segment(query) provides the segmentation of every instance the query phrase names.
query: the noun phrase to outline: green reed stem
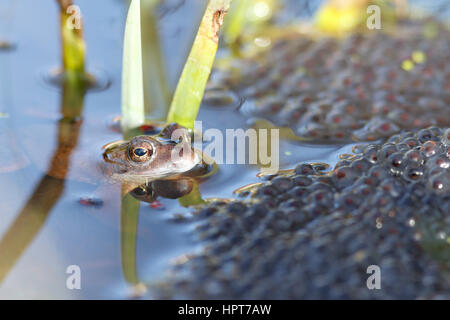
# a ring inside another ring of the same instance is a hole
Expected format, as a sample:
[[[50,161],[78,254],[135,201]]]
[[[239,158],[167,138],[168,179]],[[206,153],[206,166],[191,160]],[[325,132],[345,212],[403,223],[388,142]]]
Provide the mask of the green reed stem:
[[[57,0],[60,7],[60,12],[62,48],[62,56],[64,72],[67,74],[71,74],[71,81],[78,81],[85,80],[85,64],[86,46],[83,37],[83,31],[81,17],[81,13],[77,7],[73,6],[73,0]]]
[[[209,77],[218,47],[219,38],[218,34],[224,18],[230,7],[232,0],[210,0],[204,14],[192,48],[180,78],[172,101],[167,120],[169,122],[176,122],[188,128],[192,129],[200,107],[207,81]]]
[[[123,194],[121,201],[121,251],[122,271],[125,279],[128,283],[135,284],[139,283],[139,279],[137,271],[136,251],[137,247],[137,236],[139,213],[140,202],[129,194]]]
[[[145,123],[145,117],[143,79],[142,47],[141,40],[141,7],[140,0],[132,0],[129,9],[126,23],[124,39],[122,79],[122,119],[121,124],[124,133]]]

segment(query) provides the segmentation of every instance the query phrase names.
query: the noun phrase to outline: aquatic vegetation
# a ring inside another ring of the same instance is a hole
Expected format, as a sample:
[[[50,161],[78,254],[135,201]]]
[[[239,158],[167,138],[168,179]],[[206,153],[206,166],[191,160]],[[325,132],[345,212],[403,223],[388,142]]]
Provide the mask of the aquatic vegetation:
[[[136,255],[137,245],[137,236],[140,202],[133,198],[127,189],[122,190],[121,209],[121,225],[120,229],[121,237],[121,254],[122,270],[125,280],[129,283],[135,285],[140,284],[137,268],[137,259]]]
[[[168,110],[170,96],[170,92],[167,83],[164,64],[164,59],[162,58],[156,19],[155,12],[160,0],[135,0],[130,3],[125,30],[124,41],[122,69],[122,118],[121,122],[122,130],[126,133],[127,137],[133,135],[132,130],[144,124],[146,119],[159,120],[165,120]]]
[[[16,1],[7,0],[0,3],[0,17],[1,15],[0,24],[0,51],[6,51],[15,49],[16,45],[14,40],[11,35],[12,27],[16,9],[17,5]]]
[[[61,30],[63,67],[66,72],[83,75],[85,71],[85,43],[83,38],[81,21],[74,21],[73,10],[71,10],[71,6],[73,6],[73,1],[61,0],[57,0],[60,7]]]
[[[62,69],[53,80],[63,88],[61,99],[61,111],[64,117],[68,120],[75,119],[81,116],[82,108],[84,101],[84,97],[89,86],[93,85],[95,81],[92,76],[87,73],[85,67],[86,47],[83,35],[83,27],[81,15],[78,7],[75,6],[73,0],[56,0],[60,8],[60,22],[62,61]]]
[[[117,116],[111,127],[108,121],[119,108],[117,83],[101,94],[90,93],[83,116],[84,96],[93,78],[86,74],[84,48],[75,42],[73,57],[79,54],[81,59],[66,63],[82,81],[71,82],[61,72],[56,80],[62,90],[59,113],[55,101],[60,92],[41,88],[30,75],[30,69],[48,59],[48,37],[41,31],[54,26],[52,19],[42,19],[39,30],[21,26],[18,50],[1,55],[6,86],[0,90],[2,133],[5,159],[1,162],[4,229],[0,239],[0,296],[79,298],[140,298],[151,289],[149,297],[200,298],[450,298],[449,269],[449,182],[448,75],[448,30],[433,21],[400,22],[398,32],[364,33],[332,39],[300,34],[298,30],[281,28],[247,45],[245,37],[235,40],[245,47],[244,58],[227,60],[232,70],[217,71],[208,84],[209,96],[200,97],[205,108],[202,118],[207,129],[280,128],[282,169],[277,174],[259,173],[253,165],[223,165],[221,172],[199,186],[202,181],[215,173],[214,166],[189,158],[174,172],[167,157],[182,141],[171,136],[174,127],[154,120],[164,120],[170,96],[165,87],[157,28],[161,26],[165,48],[172,54],[181,34],[174,24],[196,10],[186,1],[168,14],[154,0],[145,0],[132,3],[125,40],[128,51],[124,56],[124,74],[130,77],[124,97],[130,111],[137,105],[136,120],[124,112],[123,131]],[[98,2],[85,2],[87,20],[94,25],[88,32],[93,63],[100,63],[116,79],[120,78],[117,62],[120,56],[124,1],[112,1],[100,11]],[[83,274],[83,291],[65,290],[63,280],[53,274],[64,274],[66,265],[80,264]],[[366,290],[367,267],[373,264],[382,267],[382,291]],[[55,1],[35,7],[39,17],[55,8]],[[102,160],[99,146],[123,134],[123,141],[107,144]],[[351,139],[377,142],[358,144],[351,153]],[[302,140],[332,144],[328,146],[305,145]],[[299,162],[292,159],[314,159],[331,162]],[[249,59],[248,54],[257,47],[263,51]],[[278,10],[270,23],[281,24]],[[156,287],[151,283],[171,271]],[[249,138],[249,153],[257,150]],[[178,256],[173,267],[167,268],[172,258]],[[20,19],[30,19],[21,9]],[[65,40],[78,39],[70,32]],[[183,129],[183,137],[194,134]],[[188,118],[195,119],[194,113],[186,113]]]
[[[447,75],[447,52],[450,45],[449,29],[434,22],[426,21],[406,21],[393,33],[374,31],[354,34],[343,39],[327,38],[318,39],[294,32],[277,41],[269,48],[250,58],[237,59],[229,70],[216,70],[216,85],[229,87],[247,101],[239,110],[246,116],[267,119],[280,126],[290,127],[298,137],[306,140],[324,143],[354,140],[369,141],[387,137],[404,129],[418,129],[431,125],[445,126],[450,125],[448,114],[449,96],[447,92],[450,84]],[[430,24],[435,26],[436,32],[433,38],[423,38],[423,30]],[[404,63],[408,59],[410,67],[405,70]]]
[[[155,120],[161,119],[166,113],[166,105],[169,94],[162,69],[162,61],[158,47],[154,42],[158,42],[153,10],[159,1],[144,1],[141,9],[140,0],[133,0],[130,5],[125,32],[124,44],[122,86],[122,130],[126,132],[144,124],[146,115]],[[220,28],[231,4],[231,0],[211,0],[206,9],[192,48],[180,78],[170,106],[167,122],[175,122],[192,130],[215,57],[218,46]]]
[[[230,6],[232,0],[210,0],[203,17],[196,37],[192,48],[187,60],[175,91],[168,115],[167,122],[175,122],[189,129],[193,129],[194,123],[198,113],[203,96],[207,81],[209,77],[218,46],[219,38],[219,32]]]
[[[167,81],[165,63],[161,50],[160,41],[158,30],[158,23],[155,11],[157,6],[162,0],[145,0],[142,2],[141,15],[142,59],[144,96],[144,106],[146,118],[163,121],[166,119],[170,103],[171,93]]]
[[[273,0],[235,0],[231,6],[229,15],[224,25],[224,37],[226,42],[230,45],[235,45],[240,37],[242,37],[243,33],[254,32],[250,29],[259,29],[263,25],[267,24],[273,16],[274,12],[279,4]]]
[[[121,126],[124,133],[128,138],[128,131],[145,123],[144,92],[143,63],[142,56],[141,27],[141,5],[140,0],[132,0],[129,8],[125,30],[123,50],[122,75],[122,113]]]
[[[324,171],[322,165],[302,163],[293,170],[281,175],[271,177],[248,193],[245,199],[229,202],[217,201],[199,210],[190,221],[196,224],[196,233],[201,240],[208,243],[207,249],[176,265],[168,280],[155,288],[163,298],[230,298],[273,299],[330,298],[334,299],[353,298],[416,298],[449,297],[450,285],[445,279],[450,255],[450,226],[448,222],[450,168],[449,151],[450,129],[431,127],[415,133],[407,132],[390,137],[386,143],[369,145],[346,159],[341,160],[332,171]],[[366,289],[366,268],[374,263],[383,269],[383,291]],[[371,156],[375,150],[376,157]]]

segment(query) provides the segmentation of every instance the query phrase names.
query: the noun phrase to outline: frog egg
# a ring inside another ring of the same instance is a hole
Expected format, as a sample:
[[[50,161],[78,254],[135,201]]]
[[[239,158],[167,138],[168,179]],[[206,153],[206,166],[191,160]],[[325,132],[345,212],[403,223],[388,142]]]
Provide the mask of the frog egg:
[[[311,185],[313,181],[313,180],[306,176],[301,175],[297,175],[292,178],[292,179],[295,186],[305,187]]]
[[[309,186],[310,191],[322,190],[329,191],[333,190],[332,186],[328,183],[315,181],[310,187]]]
[[[427,186],[437,194],[440,195],[448,195],[448,194],[450,190],[450,182],[449,184],[450,179],[449,175],[444,172],[442,172],[442,173],[434,175],[430,180]]]
[[[326,138],[328,135],[328,131],[326,127],[320,124],[316,123],[307,123],[309,124],[305,124],[298,127],[296,132],[297,136],[302,137],[306,139],[317,139]]]
[[[290,199],[285,202],[284,201],[281,205],[282,208],[288,207],[286,208],[297,208],[297,209],[302,207],[304,203],[301,201],[297,199]]]
[[[428,129],[434,137],[438,137],[439,138],[442,134],[442,130],[440,128],[436,127],[429,127]]]
[[[403,176],[406,180],[410,182],[414,182],[419,180],[423,178],[424,172],[422,168],[414,165],[410,165],[406,167],[403,172]]]
[[[420,201],[426,196],[427,192],[426,188],[425,188],[424,184],[420,183],[411,183],[413,184],[409,184],[406,189],[405,196],[409,197],[409,196],[413,197],[414,200],[418,200],[419,199]]]
[[[374,103],[371,110],[372,113],[378,115],[383,115],[388,114],[391,112],[391,108],[390,103],[385,102],[387,101],[379,100],[378,100],[374,102]]]
[[[421,147],[421,150],[423,153],[427,158],[430,157],[434,156],[438,150],[438,146],[436,143],[436,142],[430,140],[430,141],[425,142]]]
[[[427,173],[428,176],[431,177],[435,175],[441,174],[441,173],[445,172],[445,169],[443,169],[437,166],[434,166],[430,168]]]
[[[436,156],[431,158],[427,160],[426,166],[429,168],[433,168],[436,167],[440,168],[447,169],[450,167],[450,159],[444,155],[438,155]]]
[[[336,169],[334,171],[332,175],[332,180],[335,186],[339,189],[344,188],[350,185],[358,178],[359,174],[357,170],[351,167],[347,166],[343,166]]]
[[[428,129],[421,129],[417,134],[418,140],[422,143],[427,142],[425,141],[431,140],[434,136],[432,132]]]
[[[376,186],[376,185],[378,182],[377,180],[372,177],[371,177],[364,175],[365,176],[361,176],[355,181],[354,186],[356,188],[362,185],[371,187]]]
[[[410,148],[414,148],[418,146],[419,146],[420,142],[416,138],[412,137],[409,137],[405,139],[404,138],[403,143],[407,144]]]
[[[396,132],[400,131],[400,128],[393,122],[386,119],[378,118],[373,118],[366,124],[364,128],[356,131],[355,132],[356,137],[362,138],[366,137],[369,140],[375,140],[384,137],[390,136]]]
[[[296,186],[291,190],[289,191],[289,195],[290,195],[298,200],[299,199],[303,201],[305,200],[307,196],[310,192],[308,189],[308,188],[300,186]]]
[[[368,170],[372,165],[369,161],[363,158],[361,159],[357,159],[353,161],[352,162],[350,165],[353,169],[354,168],[361,173],[367,172]]]
[[[418,165],[422,165],[424,162],[424,158],[422,154],[419,150],[409,150],[409,151],[405,153],[404,158],[405,162],[410,163],[415,163]]]
[[[321,162],[316,162],[318,163],[312,163],[313,168],[316,174],[323,174],[330,166],[329,164]]]
[[[357,123],[353,116],[349,114],[343,114],[342,112],[338,111],[331,111],[326,115],[325,119],[325,123],[329,124],[331,126],[346,128],[350,128],[354,127],[358,124]]]
[[[448,129],[446,129],[446,130],[442,136],[441,140],[442,144],[443,144],[448,147],[449,145],[450,147],[450,128]]]
[[[386,161],[386,163],[391,173],[395,175],[399,175],[402,171],[405,165],[405,163],[403,160],[403,154],[399,152],[395,152],[390,155]]]
[[[258,190],[257,195],[262,196],[267,196],[272,197],[278,194],[279,193],[278,189],[273,186],[269,185],[265,185]]]
[[[307,203],[314,203],[315,205],[326,206],[330,207],[329,206],[333,201],[333,194],[330,192],[326,190],[317,190],[313,192],[307,197]]]
[[[241,202],[232,202],[234,203],[230,203],[227,207],[227,211],[231,214],[244,214],[247,209],[247,206]]]
[[[399,196],[403,194],[404,188],[403,184],[397,179],[391,178],[385,180],[381,182],[379,187],[385,192],[387,193],[394,198],[398,198]]]
[[[385,179],[390,176],[389,175],[388,172],[382,167],[378,165],[376,165],[369,169],[368,176],[377,180],[377,181],[381,181]]]
[[[352,193],[348,192],[344,192],[339,195],[336,199],[336,206],[339,210],[339,208],[346,210],[356,209],[360,202],[361,197],[357,197]]]
[[[369,145],[364,149],[363,154],[364,159],[365,159],[371,163],[374,164],[378,162],[378,153],[379,147],[375,145]]]
[[[377,155],[377,159],[378,158],[380,162],[382,162],[389,158],[389,156],[398,151],[395,145],[393,144],[387,143],[382,146]]]
[[[276,188],[281,192],[285,192],[293,187],[293,183],[291,179],[287,177],[284,177],[280,176],[275,178],[272,180],[272,185]]]
[[[365,184],[364,185],[360,185],[355,188],[353,192],[358,198],[363,199],[367,197],[372,194],[374,190],[372,186]]]
[[[314,170],[312,166],[313,165],[302,163],[304,164],[299,164],[295,169],[295,173],[299,175],[309,175],[314,174]]]
[[[387,117],[393,121],[403,126],[404,127],[411,127],[413,123],[414,119],[410,112],[406,111],[402,109],[396,109],[388,113]]]
[[[404,143],[399,143],[395,145],[397,146],[396,147],[397,151],[402,152],[408,152],[406,151],[410,150],[410,146],[408,144]]]

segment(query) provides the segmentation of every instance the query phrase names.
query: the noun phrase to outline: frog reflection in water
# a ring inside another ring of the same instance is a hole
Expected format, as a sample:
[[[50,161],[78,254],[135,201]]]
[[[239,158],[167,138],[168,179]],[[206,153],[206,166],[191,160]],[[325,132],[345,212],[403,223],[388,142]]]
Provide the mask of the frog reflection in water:
[[[201,178],[213,172],[214,167],[210,161],[205,161],[204,155],[200,151],[192,149],[190,135],[187,129],[176,124],[168,124],[158,135],[150,136],[145,135],[135,137],[129,141],[118,141],[105,145],[103,155],[104,162],[103,169],[104,173],[113,180],[125,183],[129,192],[136,198],[142,201],[152,202],[158,195],[167,198],[178,198],[191,192],[195,182],[193,178]]]

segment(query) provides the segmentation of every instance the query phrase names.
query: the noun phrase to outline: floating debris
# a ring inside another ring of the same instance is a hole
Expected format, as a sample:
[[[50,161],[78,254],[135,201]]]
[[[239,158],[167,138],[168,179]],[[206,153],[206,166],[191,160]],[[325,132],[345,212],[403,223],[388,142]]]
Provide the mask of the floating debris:
[[[103,200],[101,200],[101,199],[89,196],[85,196],[87,197],[81,197],[78,201],[81,205],[89,207],[99,208],[103,206]]]
[[[154,201],[150,203],[150,207],[153,209],[157,209],[161,210],[164,209],[164,205],[161,201],[157,200]]]

